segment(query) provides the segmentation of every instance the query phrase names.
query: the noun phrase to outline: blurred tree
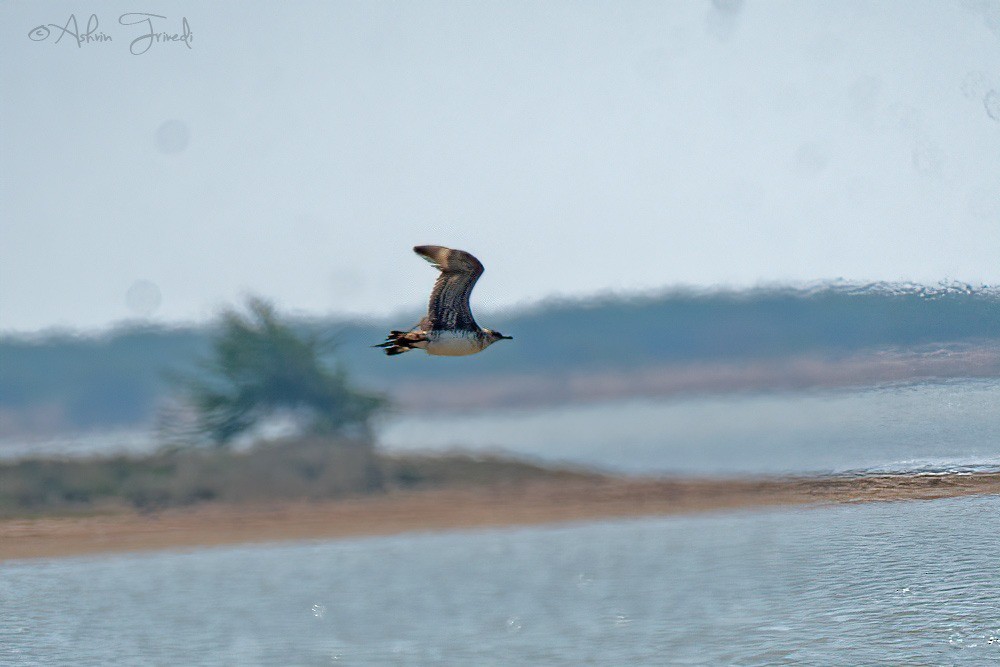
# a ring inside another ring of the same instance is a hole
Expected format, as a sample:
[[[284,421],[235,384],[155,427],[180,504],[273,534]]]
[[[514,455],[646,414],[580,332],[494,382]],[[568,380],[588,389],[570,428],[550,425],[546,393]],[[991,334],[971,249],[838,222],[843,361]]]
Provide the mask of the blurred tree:
[[[361,392],[351,387],[343,370],[323,362],[323,357],[333,348],[333,341],[311,334],[300,334],[279,318],[271,304],[259,298],[249,298],[246,314],[230,308],[221,314],[219,331],[213,342],[205,373],[196,379],[184,380],[186,398],[196,412],[198,430],[220,446],[256,426],[265,418],[277,416],[293,416],[301,430],[311,434],[368,435],[370,419],[386,405],[383,398]]]

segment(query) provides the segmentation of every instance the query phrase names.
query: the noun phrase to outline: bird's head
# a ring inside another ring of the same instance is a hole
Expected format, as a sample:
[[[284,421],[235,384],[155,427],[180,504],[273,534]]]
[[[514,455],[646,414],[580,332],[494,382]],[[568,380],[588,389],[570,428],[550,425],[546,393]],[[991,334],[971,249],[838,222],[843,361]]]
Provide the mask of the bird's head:
[[[495,343],[496,341],[505,339],[509,340],[513,340],[513,336],[506,336],[496,331],[485,329],[484,331],[487,335],[490,344]]]

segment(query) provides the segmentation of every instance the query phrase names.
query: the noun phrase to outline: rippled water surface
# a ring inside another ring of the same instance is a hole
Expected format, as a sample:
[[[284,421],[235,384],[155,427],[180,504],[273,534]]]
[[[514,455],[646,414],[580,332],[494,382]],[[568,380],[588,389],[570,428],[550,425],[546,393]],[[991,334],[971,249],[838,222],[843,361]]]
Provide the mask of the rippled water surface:
[[[997,528],[1000,498],[990,497],[651,519],[565,526],[373,538],[338,542],[222,548],[190,552],[7,563],[0,578],[0,664],[302,665],[719,664],[748,665],[797,664],[999,664],[1000,652],[1000,564]]]
[[[1000,496],[932,501],[764,511],[514,529],[58,560],[0,564],[0,665],[324,665],[474,665],[693,664],[716,665],[1000,664]],[[996,382],[962,382],[812,394],[775,394],[646,401],[480,415],[400,418],[387,424],[382,437],[391,450],[500,449],[549,461],[564,461],[632,472],[753,473],[883,470],[929,471],[1000,468],[1000,383]]]

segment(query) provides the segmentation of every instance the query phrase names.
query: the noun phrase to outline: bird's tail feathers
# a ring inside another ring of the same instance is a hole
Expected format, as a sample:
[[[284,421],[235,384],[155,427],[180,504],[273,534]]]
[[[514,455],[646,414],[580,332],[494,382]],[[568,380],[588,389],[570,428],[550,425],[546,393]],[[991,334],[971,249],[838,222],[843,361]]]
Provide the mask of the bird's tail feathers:
[[[371,347],[384,348],[386,355],[392,356],[400,354],[416,348],[415,343],[426,340],[426,337],[421,334],[392,330],[383,343]]]

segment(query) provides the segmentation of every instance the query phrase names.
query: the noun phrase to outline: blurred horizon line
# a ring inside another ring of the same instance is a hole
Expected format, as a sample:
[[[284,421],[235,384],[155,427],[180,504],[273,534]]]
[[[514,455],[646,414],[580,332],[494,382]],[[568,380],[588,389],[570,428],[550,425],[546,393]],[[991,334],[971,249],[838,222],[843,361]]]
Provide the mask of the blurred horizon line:
[[[895,296],[914,296],[931,299],[960,295],[1000,300],[1000,286],[986,283],[976,284],[960,280],[944,278],[933,284],[906,280],[855,280],[839,277],[830,279],[777,281],[763,281],[746,286],[724,284],[704,285],[681,283],[649,289],[607,289],[581,295],[566,294],[555,292],[544,298],[495,307],[473,301],[477,312],[487,315],[526,315],[547,308],[602,306],[612,304],[677,299],[729,299],[740,300],[781,296],[807,298],[828,294]],[[347,325],[378,324],[399,318],[409,318],[425,309],[422,305],[383,312],[362,313],[329,311],[322,313],[282,307],[279,301],[251,291],[244,291],[237,300],[217,307],[210,317],[167,320],[154,317],[123,318],[95,327],[81,327],[58,323],[35,329],[8,328],[0,322],[0,340],[19,340],[70,338],[102,338],[126,331],[145,330],[196,330],[210,328],[219,314],[230,309],[241,310],[250,298],[260,298],[275,305],[283,317],[302,323],[335,322]]]

